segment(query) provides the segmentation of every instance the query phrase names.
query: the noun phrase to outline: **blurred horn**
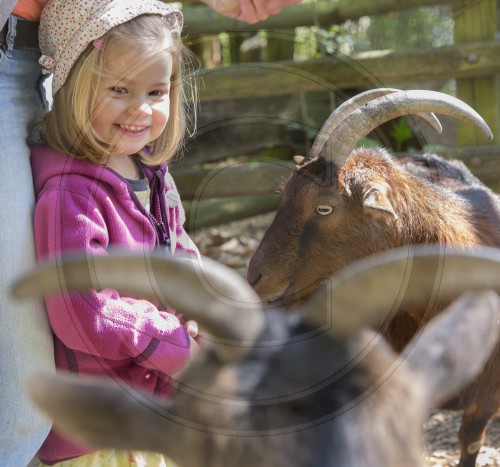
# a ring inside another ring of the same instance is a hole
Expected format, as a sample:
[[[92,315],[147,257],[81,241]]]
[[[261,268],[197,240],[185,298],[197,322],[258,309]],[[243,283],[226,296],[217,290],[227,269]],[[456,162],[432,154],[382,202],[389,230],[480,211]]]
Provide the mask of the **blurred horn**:
[[[259,297],[240,275],[228,268],[208,258],[203,258],[199,261],[166,257],[157,253],[140,254],[115,251],[110,251],[109,255],[105,256],[67,258],[42,265],[16,283],[12,289],[15,297],[33,297],[75,291],[100,290],[108,288],[117,290],[121,293],[142,297],[168,306],[198,322],[209,334],[206,338],[212,340],[219,346],[224,347],[230,356],[251,346],[264,327],[265,316],[262,310]]]
[[[500,292],[500,249],[485,247],[461,249],[443,245],[422,245],[395,249],[388,252],[372,256],[356,262],[328,281],[316,292],[307,306],[308,312],[307,321],[314,327],[323,327],[335,338],[346,339],[365,326],[374,326],[393,316],[399,309],[417,306],[434,306],[437,301],[451,300],[466,291],[491,289]]]

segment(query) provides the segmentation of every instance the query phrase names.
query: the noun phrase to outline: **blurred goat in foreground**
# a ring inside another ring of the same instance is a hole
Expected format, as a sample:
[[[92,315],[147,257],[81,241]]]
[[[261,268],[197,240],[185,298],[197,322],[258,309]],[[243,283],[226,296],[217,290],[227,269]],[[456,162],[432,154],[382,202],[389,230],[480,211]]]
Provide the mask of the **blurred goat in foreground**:
[[[482,249],[466,252],[429,245],[424,248],[403,248],[359,262],[331,279],[302,308],[287,312],[262,307],[257,296],[240,276],[219,264],[204,258],[202,265],[180,260],[113,253],[105,257],[75,259],[45,266],[18,283],[14,292],[19,298],[94,288],[111,288],[167,303],[196,322],[205,333],[202,344],[185,371],[179,375],[177,392],[169,403],[135,391],[120,382],[112,383],[69,375],[34,374],[27,387],[34,402],[53,419],[56,427],[81,442],[99,446],[164,452],[180,466],[307,467],[318,465],[341,467],[363,466],[404,467],[424,466],[422,427],[428,408],[447,399],[474,378],[487,360],[499,337],[499,298],[491,289],[500,290],[500,250]],[[391,317],[399,303],[429,306],[439,297],[454,301],[445,311],[431,322],[409,344],[399,356],[372,327]],[[459,297],[464,290],[476,290]]]

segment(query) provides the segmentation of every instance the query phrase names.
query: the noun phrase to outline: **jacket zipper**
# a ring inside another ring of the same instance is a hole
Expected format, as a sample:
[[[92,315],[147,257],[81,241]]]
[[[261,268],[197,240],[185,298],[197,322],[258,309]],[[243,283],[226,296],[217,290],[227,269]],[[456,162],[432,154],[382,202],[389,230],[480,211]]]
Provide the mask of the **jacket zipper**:
[[[154,215],[150,213],[150,217],[159,230],[161,234],[161,238],[164,244],[168,245],[170,244],[170,240],[166,226],[163,220],[162,215],[159,196],[157,189],[154,194],[154,209],[155,213]]]

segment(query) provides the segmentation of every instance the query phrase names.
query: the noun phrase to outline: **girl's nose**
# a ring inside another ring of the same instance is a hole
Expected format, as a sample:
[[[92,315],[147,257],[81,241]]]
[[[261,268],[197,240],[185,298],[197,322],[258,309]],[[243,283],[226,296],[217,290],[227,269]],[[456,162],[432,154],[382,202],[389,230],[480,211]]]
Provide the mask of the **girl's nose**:
[[[131,99],[127,110],[130,115],[140,115],[147,114],[151,113],[151,109],[149,101],[145,99],[139,99],[135,98],[137,99]]]

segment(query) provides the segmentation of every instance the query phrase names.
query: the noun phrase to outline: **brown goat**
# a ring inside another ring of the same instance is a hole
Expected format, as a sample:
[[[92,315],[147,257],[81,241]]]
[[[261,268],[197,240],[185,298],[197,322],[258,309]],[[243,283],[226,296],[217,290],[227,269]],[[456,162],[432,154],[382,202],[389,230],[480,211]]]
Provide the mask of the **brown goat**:
[[[169,403],[126,387],[121,381],[108,382],[76,376],[32,375],[28,391],[36,403],[53,418],[57,427],[84,443],[99,446],[164,452],[180,465],[302,467],[320,465],[340,467],[415,467],[423,465],[422,424],[428,406],[449,397],[479,372],[499,338],[499,297],[488,288],[500,291],[500,250],[482,250],[465,253],[428,247],[395,251],[350,267],[316,294],[304,308],[288,314],[273,309],[262,310],[251,288],[234,272],[206,259],[200,268],[185,261],[160,256],[120,255],[64,261],[48,266],[17,285],[16,295],[51,294],[75,289],[109,288],[157,299],[161,297],[214,334],[208,335],[179,381],[176,395]],[[421,303],[436,286],[426,271],[438,266],[442,278],[437,293],[452,299],[466,289],[478,291],[459,298],[410,343],[402,359],[368,326],[385,318],[389,306],[401,293],[401,276],[411,275],[403,293],[405,303]],[[345,307],[355,309],[357,313],[345,313]]]
[[[397,115],[425,111],[434,111],[468,120],[488,134],[486,123],[474,111],[458,101],[434,92],[395,92],[388,90],[392,94],[374,99],[362,98],[359,106],[347,103],[337,116],[330,116],[334,128],[327,128],[313,146],[313,157],[297,165],[296,170],[284,187],[283,200],[271,225],[251,260],[247,278],[263,300],[285,303],[303,299],[323,281],[360,258],[405,245],[436,243],[466,248],[478,245],[500,246],[500,198],[472,175],[464,165],[429,155],[400,162],[392,158],[382,149],[352,149],[358,139],[370,131],[379,123]],[[446,406],[465,409],[459,434],[461,446],[461,467],[472,467],[482,444],[487,423],[500,406],[500,348],[496,349],[484,371],[472,385]],[[381,329],[395,350],[402,351],[418,330],[433,316],[441,311],[448,303],[438,301],[432,309],[411,307],[401,310],[393,320]],[[434,108],[430,100],[442,98],[450,105],[445,110],[440,102]],[[427,106],[419,105],[418,100],[430,98]]]

